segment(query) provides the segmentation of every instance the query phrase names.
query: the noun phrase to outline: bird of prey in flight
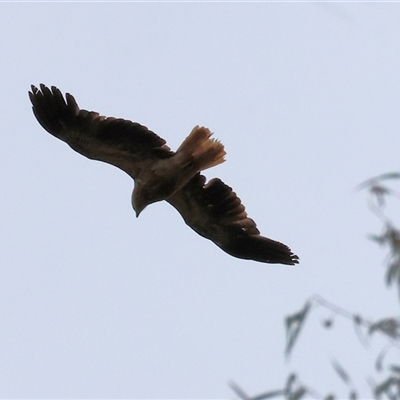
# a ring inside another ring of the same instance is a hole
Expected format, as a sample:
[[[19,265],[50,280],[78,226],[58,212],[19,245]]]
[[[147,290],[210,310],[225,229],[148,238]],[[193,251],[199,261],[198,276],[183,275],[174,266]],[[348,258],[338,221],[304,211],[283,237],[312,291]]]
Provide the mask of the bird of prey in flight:
[[[277,263],[292,265],[298,263],[298,258],[286,245],[260,235],[255,222],[247,216],[245,208],[232,189],[217,178],[212,179],[207,183],[202,171],[224,162],[225,148],[218,140],[211,138],[211,131],[204,127],[196,126],[175,152],[171,151],[164,140],[141,124],[122,119],[102,116],[96,112],[80,109],[73,96],[67,93],[64,97],[58,88],[53,86],[49,88],[42,84],[39,89],[32,85],[29,94],[35,116],[44,129],[54,136],[66,142],[72,149],[91,159],[103,161],[120,168],[133,178],[135,182],[132,198],[132,204],[137,217],[145,207],[152,203],[163,200],[171,204],[182,216],[187,225],[200,235],[212,241],[227,253],[235,257],[269,263]]]

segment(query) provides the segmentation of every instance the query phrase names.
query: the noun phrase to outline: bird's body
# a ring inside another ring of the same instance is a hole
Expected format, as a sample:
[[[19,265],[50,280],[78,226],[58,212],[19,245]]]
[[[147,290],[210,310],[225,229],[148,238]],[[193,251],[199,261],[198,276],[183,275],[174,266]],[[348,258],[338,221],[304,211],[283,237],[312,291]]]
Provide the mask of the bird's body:
[[[76,151],[89,158],[106,162],[118,167],[130,175],[135,181],[135,186],[132,196],[132,203],[137,215],[148,205],[157,201],[165,200],[177,209],[187,224],[200,235],[211,240],[223,250],[235,257],[270,263],[279,263],[291,265],[298,263],[298,257],[292,253],[286,245],[261,236],[254,221],[248,217],[242,204],[232,189],[216,177],[206,184],[206,178],[199,173],[223,162],[225,153],[223,145],[218,141],[211,138],[211,133],[207,128],[196,126],[175,153],[171,151],[164,140],[142,125],[127,120],[101,116],[97,113],[80,109],[72,95],[66,94],[65,100],[58,88],[40,85],[40,90],[34,86],[29,94],[37,120],[48,132],[67,143]]]

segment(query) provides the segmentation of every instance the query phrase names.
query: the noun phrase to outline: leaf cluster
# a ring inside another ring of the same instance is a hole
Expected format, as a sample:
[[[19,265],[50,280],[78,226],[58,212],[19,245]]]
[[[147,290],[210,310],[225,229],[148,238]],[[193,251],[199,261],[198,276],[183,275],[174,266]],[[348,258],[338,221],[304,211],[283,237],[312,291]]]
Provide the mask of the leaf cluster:
[[[377,383],[370,378],[366,378],[371,388],[371,396],[377,400],[400,400],[400,365],[385,365],[385,358],[390,351],[400,352],[400,319],[396,317],[385,317],[372,322],[359,314],[352,313],[330,302],[318,295],[312,295],[305,303],[301,309],[285,318],[286,345],[284,353],[286,358],[290,357],[299,339],[309,315],[316,307],[322,307],[329,310],[330,317],[323,319],[322,326],[326,329],[333,328],[336,317],[348,319],[353,324],[355,333],[362,344],[366,345],[375,335],[382,335],[386,340],[386,344],[380,352],[374,363],[375,371],[385,374],[383,380]],[[400,180],[400,172],[391,172],[368,180],[359,185],[356,189],[368,189],[370,196],[368,200],[369,209],[382,221],[383,226],[382,233],[378,235],[369,235],[370,239],[379,244],[388,248],[387,267],[385,279],[387,286],[396,285],[400,297],[400,231],[384,212],[389,197],[400,200],[400,193],[387,186],[384,182],[388,180]],[[256,396],[248,396],[237,384],[232,382],[230,386],[237,396],[243,400],[261,400],[280,397],[289,400],[298,400],[311,397],[317,399],[332,400],[336,398],[334,393],[321,394],[301,381],[295,373],[290,373],[283,388],[266,392]],[[331,363],[334,372],[348,388],[348,399],[355,400],[359,398],[357,391],[349,373],[337,360],[333,359]]]

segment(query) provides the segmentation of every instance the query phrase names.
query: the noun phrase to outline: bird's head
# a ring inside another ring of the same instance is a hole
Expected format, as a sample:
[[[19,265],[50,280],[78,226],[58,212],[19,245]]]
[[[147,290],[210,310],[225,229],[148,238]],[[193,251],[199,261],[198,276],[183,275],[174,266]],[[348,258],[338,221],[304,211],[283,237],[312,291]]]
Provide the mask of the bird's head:
[[[135,187],[132,194],[132,206],[136,213],[137,218],[143,210],[150,204],[154,203],[158,201],[164,200],[172,194],[173,188],[168,182],[161,180],[157,182],[152,182],[151,185],[140,182],[140,181],[135,183]]]
[[[139,190],[139,189],[136,184],[134,191],[133,189],[132,198],[132,205],[137,217],[139,217],[140,213],[152,202],[150,197],[147,192],[143,190]]]

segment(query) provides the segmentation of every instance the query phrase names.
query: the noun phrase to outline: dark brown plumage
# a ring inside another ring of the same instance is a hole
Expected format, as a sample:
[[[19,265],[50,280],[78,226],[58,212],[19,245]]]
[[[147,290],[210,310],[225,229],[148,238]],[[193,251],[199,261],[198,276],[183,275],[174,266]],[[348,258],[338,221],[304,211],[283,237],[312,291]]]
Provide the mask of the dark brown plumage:
[[[130,175],[135,181],[135,186],[132,196],[132,203],[137,215],[148,205],[157,201],[165,200],[177,209],[187,224],[200,235],[212,241],[224,251],[235,257],[269,263],[278,263],[292,265],[298,263],[298,258],[286,245],[261,236],[254,221],[248,217],[240,200],[232,190],[219,179],[215,178],[206,183],[206,178],[199,172],[223,162],[225,153],[223,145],[218,141],[211,138],[211,132],[206,128],[196,126],[175,153],[171,151],[164,140],[144,126],[127,120],[101,116],[97,113],[80,109],[72,95],[66,94],[65,99],[59,90],[54,86],[50,89],[41,84],[39,89],[32,85],[32,90],[29,94],[35,116],[44,129],[65,142],[76,151],[89,158],[106,162],[118,167]]]

